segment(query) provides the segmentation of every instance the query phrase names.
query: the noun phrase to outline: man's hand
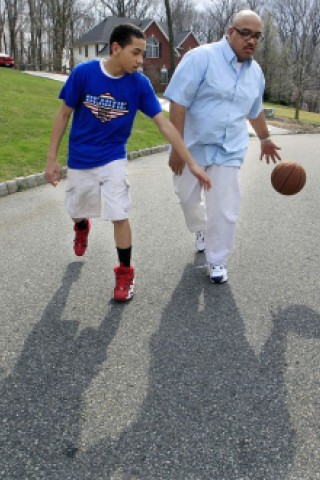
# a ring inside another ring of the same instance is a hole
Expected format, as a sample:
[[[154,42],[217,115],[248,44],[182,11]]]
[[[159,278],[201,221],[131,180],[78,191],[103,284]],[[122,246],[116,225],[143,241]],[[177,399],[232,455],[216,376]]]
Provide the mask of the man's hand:
[[[46,166],[45,173],[45,174],[47,181],[55,187],[59,182],[61,179],[61,170],[59,164],[55,161],[48,161]]]
[[[200,184],[205,190],[208,190],[212,187],[211,182],[208,176],[203,169],[197,165],[195,161],[193,161],[192,165],[193,166],[189,168],[192,174],[198,179]],[[172,151],[169,158],[169,165],[175,175],[181,175],[185,166],[184,162],[181,158],[176,152]]]
[[[261,141],[261,149],[260,160],[262,160],[264,155],[265,156],[267,164],[269,164],[271,159],[273,163],[277,163],[277,161],[281,161],[281,158],[277,151],[282,149],[273,143],[271,139],[267,139],[269,140],[265,140]]]
[[[171,169],[175,174],[176,175],[181,175],[183,171],[185,164],[183,160],[181,160],[180,156],[174,151],[172,151],[169,157],[169,165]]]

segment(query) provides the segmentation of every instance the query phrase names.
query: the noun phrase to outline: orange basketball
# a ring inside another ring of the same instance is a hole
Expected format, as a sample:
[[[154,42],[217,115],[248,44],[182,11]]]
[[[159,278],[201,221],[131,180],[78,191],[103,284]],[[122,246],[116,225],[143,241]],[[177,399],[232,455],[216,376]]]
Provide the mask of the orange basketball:
[[[304,186],[306,182],[306,173],[304,169],[300,164],[293,162],[281,162],[276,165],[272,172],[271,177],[271,182],[274,189],[279,193],[283,195],[292,195],[296,194],[301,191]]]

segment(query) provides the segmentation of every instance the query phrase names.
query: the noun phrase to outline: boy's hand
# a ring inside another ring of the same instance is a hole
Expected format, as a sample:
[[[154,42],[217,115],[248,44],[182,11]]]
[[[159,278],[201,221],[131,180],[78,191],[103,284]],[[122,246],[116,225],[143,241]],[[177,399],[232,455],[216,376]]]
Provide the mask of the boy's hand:
[[[61,170],[59,164],[55,161],[53,162],[47,163],[45,171],[45,174],[47,181],[55,187],[59,182],[61,179]]]
[[[208,190],[210,189],[212,185],[210,180],[208,176],[204,170],[196,164],[194,165],[195,166],[189,167],[192,174],[198,179],[200,184],[204,189],[204,190]]]

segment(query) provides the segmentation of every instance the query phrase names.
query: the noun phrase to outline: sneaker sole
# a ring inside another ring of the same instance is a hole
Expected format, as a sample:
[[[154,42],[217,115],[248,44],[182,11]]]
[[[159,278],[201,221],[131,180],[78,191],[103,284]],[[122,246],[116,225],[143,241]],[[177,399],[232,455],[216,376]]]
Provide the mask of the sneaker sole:
[[[124,302],[130,301],[133,297],[134,293],[133,286],[132,288],[129,292],[127,297],[125,298],[117,299],[113,294],[113,300],[117,302],[123,303]]]
[[[122,303],[127,302],[131,300],[132,300],[133,296],[133,293],[131,296],[126,298],[127,299],[118,299],[113,296],[113,300],[118,303]]]
[[[228,278],[219,277],[215,278],[211,278],[210,276],[210,280],[212,284],[213,283],[219,284],[227,282]]]

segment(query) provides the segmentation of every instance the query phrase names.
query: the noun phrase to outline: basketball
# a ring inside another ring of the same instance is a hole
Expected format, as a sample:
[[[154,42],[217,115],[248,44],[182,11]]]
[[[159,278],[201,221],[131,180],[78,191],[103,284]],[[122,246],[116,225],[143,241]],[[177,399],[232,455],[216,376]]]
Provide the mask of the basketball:
[[[271,176],[271,183],[274,189],[279,193],[283,195],[294,195],[301,191],[304,186],[306,182],[306,173],[304,169],[300,164],[293,162],[282,162],[277,164],[273,170]]]

